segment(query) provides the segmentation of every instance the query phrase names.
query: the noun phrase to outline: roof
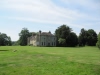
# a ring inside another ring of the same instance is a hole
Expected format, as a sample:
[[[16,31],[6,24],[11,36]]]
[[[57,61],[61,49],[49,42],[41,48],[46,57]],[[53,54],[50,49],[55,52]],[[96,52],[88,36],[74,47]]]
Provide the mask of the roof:
[[[38,33],[34,32],[30,32],[34,35],[32,36],[35,36],[34,33],[37,35],[41,35],[48,36],[56,36],[54,35],[49,31],[50,32],[36,32]]]
[[[54,35],[48,32],[43,32],[39,35],[45,35],[50,36],[54,36]]]

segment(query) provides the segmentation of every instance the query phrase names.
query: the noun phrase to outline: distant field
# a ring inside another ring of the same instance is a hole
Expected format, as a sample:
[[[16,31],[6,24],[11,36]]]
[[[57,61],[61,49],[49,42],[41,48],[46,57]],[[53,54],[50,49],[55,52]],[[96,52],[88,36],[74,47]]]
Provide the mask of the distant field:
[[[1,46],[0,49],[0,75],[100,75],[100,50],[98,48],[94,47],[86,47],[74,48],[54,47],[41,47],[21,46],[4,46],[6,47]],[[14,50],[18,50],[16,51],[14,53]]]

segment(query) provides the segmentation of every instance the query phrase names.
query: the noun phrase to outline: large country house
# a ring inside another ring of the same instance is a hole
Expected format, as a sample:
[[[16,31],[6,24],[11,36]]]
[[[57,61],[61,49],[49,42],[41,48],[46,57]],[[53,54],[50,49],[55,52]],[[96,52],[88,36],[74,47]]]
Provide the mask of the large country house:
[[[51,33],[50,31],[48,32],[43,32],[39,31],[39,33],[35,35],[32,35],[32,36],[28,38],[28,43],[29,45],[38,46],[56,46],[56,36]]]

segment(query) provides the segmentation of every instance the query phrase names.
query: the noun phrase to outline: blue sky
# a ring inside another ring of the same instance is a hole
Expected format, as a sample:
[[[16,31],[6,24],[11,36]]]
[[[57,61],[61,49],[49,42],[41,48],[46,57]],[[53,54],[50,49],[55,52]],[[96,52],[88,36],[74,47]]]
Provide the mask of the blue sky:
[[[31,32],[38,32],[40,30],[45,32],[51,31],[53,34],[55,31],[55,29],[63,24],[65,24],[71,27],[76,34],[78,35],[81,29],[81,28],[90,29],[94,29],[97,33],[100,32],[100,0],[0,0],[0,31],[1,33],[5,33],[9,36],[11,36],[11,39],[14,41],[18,40],[19,36],[18,35],[20,32],[22,28],[26,27]]]

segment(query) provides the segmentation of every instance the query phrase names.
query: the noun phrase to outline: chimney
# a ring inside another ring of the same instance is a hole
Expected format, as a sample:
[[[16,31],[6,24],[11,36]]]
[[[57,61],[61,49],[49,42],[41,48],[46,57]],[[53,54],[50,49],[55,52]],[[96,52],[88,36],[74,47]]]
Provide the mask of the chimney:
[[[39,34],[41,34],[41,30],[39,30]]]
[[[51,34],[51,32],[49,30],[49,34]]]

